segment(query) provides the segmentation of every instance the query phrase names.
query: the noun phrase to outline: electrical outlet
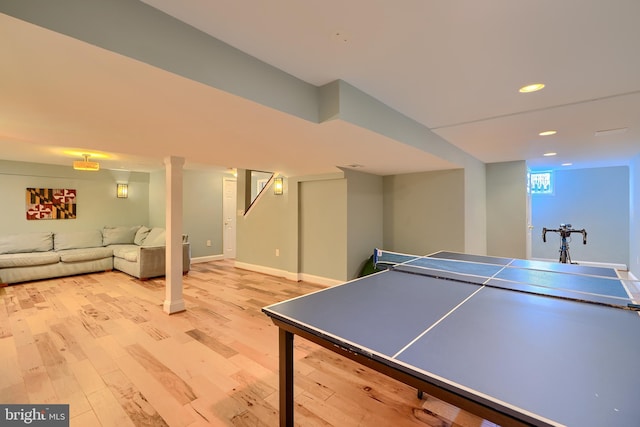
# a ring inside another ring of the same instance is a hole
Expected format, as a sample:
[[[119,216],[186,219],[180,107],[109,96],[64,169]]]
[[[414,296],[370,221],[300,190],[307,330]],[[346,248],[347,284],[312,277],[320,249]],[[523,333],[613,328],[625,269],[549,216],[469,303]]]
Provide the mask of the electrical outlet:
[[[280,253],[279,254],[279,249],[275,249],[275,256],[278,257]]]
[[[209,247],[211,247],[211,240],[207,240],[206,242],[206,246]]]

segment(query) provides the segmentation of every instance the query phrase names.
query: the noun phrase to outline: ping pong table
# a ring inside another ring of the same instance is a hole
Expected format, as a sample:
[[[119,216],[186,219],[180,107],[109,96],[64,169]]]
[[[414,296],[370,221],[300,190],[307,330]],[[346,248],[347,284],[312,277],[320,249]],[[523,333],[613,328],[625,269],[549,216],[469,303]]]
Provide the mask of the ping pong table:
[[[375,250],[376,259],[380,272],[262,308],[279,328],[279,371],[280,426],[293,426],[294,407],[293,386],[293,336],[297,335],[483,418],[503,426],[640,426],[640,317],[626,282],[613,269],[445,252],[419,257]]]

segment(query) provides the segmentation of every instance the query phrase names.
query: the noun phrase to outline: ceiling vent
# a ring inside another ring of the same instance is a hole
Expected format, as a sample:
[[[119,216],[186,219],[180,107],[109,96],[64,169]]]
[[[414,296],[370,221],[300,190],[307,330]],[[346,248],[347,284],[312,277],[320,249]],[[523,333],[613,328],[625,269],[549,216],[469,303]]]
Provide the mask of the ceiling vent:
[[[628,129],[628,128],[624,127],[626,128],[622,128],[603,130],[599,130],[595,132],[594,136],[607,136],[621,134],[625,133]]]

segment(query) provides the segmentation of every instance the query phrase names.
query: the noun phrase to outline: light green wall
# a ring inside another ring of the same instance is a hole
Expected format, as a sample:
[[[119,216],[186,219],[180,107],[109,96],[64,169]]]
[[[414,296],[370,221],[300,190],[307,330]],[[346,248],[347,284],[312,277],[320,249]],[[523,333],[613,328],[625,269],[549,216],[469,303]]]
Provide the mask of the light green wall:
[[[625,166],[577,169],[559,169],[554,172],[554,194],[532,194],[532,225],[534,226],[532,240],[532,258],[558,260],[559,256],[560,236],[556,233],[548,233],[545,244],[541,236],[543,227],[557,229],[561,223],[568,223],[577,229],[587,229],[587,245],[582,244],[582,237],[574,235],[570,247],[570,255],[573,262],[604,262],[627,265],[629,258],[630,223],[629,219],[630,203],[629,168]]]
[[[300,219],[299,227],[300,251],[300,272],[304,274],[339,280],[348,280],[347,261],[347,181],[343,179],[333,179],[335,180],[307,181],[299,183]]]
[[[486,165],[487,246],[487,255],[527,259],[527,250],[527,199],[526,187],[527,167],[525,161],[516,161],[514,162],[491,163]]]
[[[0,234],[13,234],[36,231],[67,231],[100,229],[107,225],[145,225],[148,221],[148,173],[128,173],[129,195],[128,199],[117,199],[116,194],[116,176],[108,170],[102,170],[95,172],[74,171],[71,166],[62,166],[0,160],[0,187],[3,195],[2,206],[0,210]],[[60,188],[75,189],[77,193],[77,219],[26,221],[26,191],[27,187],[42,188]]]
[[[102,228],[107,225],[141,225],[165,227],[165,171],[148,173],[102,170],[95,172],[74,171],[72,167],[0,160],[0,186],[3,190],[4,199],[0,211],[0,235],[13,234],[34,231],[72,231]],[[225,174],[215,171],[200,171],[184,170],[183,175],[184,233],[190,236],[192,258],[222,255],[222,181]],[[27,221],[25,211],[26,200],[25,192],[27,187],[44,188],[72,188],[77,190],[77,219],[57,220]],[[129,193],[127,199],[118,199],[115,193],[118,180],[128,181]],[[211,240],[212,246],[206,247],[206,240]]]
[[[382,246],[382,177],[346,170],[341,173],[313,176],[285,178],[285,190],[283,196],[275,196],[270,188],[253,205],[247,213],[238,220],[237,261],[244,263],[281,271],[302,278],[312,276],[325,279],[348,280],[356,277],[364,261],[372,254],[373,248]],[[248,182],[248,176],[239,170],[238,179],[238,200],[244,200],[244,182]],[[277,248],[280,255],[274,254]],[[244,209],[240,204],[237,209]]]
[[[222,208],[223,198],[223,184],[224,174],[213,171],[185,170],[183,174],[183,228],[184,234],[188,234],[193,256],[210,256],[223,254],[223,212]],[[206,246],[207,239],[211,241],[211,246]]]
[[[165,202],[165,189],[166,185],[165,170],[158,171],[150,173],[149,197],[149,225],[152,227],[165,227],[165,219],[166,215]]]
[[[214,170],[183,170],[183,234],[188,234],[193,258],[223,255],[223,248],[222,185],[225,174]],[[166,210],[165,203],[165,196],[166,178],[164,170],[150,173],[149,196],[149,222],[150,226],[165,227]],[[206,246],[207,239],[211,241],[211,246]]]
[[[413,254],[423,255],[442,250],[465,252],[465,175],[462,169],[408,174],[384,177],[384,249]]]
[[[344,170],[347,186],[347,279],[353,279],[358,275],[364,263],[372,254],[374,248],[381,248],[383,244],[383,177],[348,170]]]
[[[237,242],[236,260],[250,265],[263,266],[279,270],[288,271],[287,260],[291,255],[291,248],[288,243],[287,234],[287,218],[288,196],[286,181],[284,195],[274,195],[272,185],[268,186],[245,214],[237,216],[236,244]],[[245,201],[245,194],[251,191],[245,184],[250,184],[251,180],[247,178],[243,170],[238,170],[237,190],[238,211],[246,211],[246,205],[240,201]]]
[[[547,243],[542,242],[541,233],[542,227],[555,228],[561,223],[571,223],[578,228],[586,228],[588,233],[587,246],[582,245],[581,239],[572,245],[571,255],[575,261],[608,262],[628,265],[630,271],[638,271],[640,247],[636,222],[639,196],[636,181],[639,157],[635,157],[628,168],[624,166],[603,168],[556,170],[556,192],[552,195],[535,195],[531,197],[531,224],[533,228],[531,236],[531,254],[532,258],[557,259],[558,245],[553,235],[548,236]],[[524,161],[486,164],[487,212],[487,246],[489,255],[526,258],[527,250],[527,198],[526,187],[527,167]]]
[[[294,279],[312,276],[329,279],[347,280],[347,210],[346,181],[342,172],[333,174],[298,177],[284,177],[284,195],[274,195],[271,186],[262,194],[244,215],[239,215],[237,219],[237,252],[236,261],[278,274],[283,273]],[[238,170],[237,185],[238,212],[245,212],[249,202],[246,197],[250,190],[250,175],[243,170]]]
[[[465,234],[465,252],[473,254],[483,255],[487,254],[487,249],[486,208],[486,169],[484,163],[469,161],[465,163],[464,176],[464,183],[465,193],[464,198],[465,220],[464,224]]]

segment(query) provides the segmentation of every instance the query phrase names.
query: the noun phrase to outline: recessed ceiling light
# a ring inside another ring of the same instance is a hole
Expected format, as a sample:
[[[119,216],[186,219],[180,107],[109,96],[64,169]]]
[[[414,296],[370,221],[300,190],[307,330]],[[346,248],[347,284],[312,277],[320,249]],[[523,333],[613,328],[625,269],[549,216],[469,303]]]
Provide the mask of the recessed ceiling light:
[[[557,131],[553,130],[547,130],[549,131],[544,131],[539,133],[539,136],[548,136],[553,135],[557,133]]]
[[[568,163],[563,163],[560,165],[565,166],[572,166],[572,163],[570,162],[566,162]]]
[[[548,153],[544,153],[543,156],[548,157],[557,155],[557,153],[555,152],[546,152]]]
[[[533,83],[535,84],[531,84],[521,87],[518,92],[524,93],[528,93],[538,91],[544,88],[546,86],[542,83]]]

